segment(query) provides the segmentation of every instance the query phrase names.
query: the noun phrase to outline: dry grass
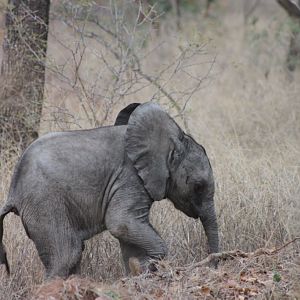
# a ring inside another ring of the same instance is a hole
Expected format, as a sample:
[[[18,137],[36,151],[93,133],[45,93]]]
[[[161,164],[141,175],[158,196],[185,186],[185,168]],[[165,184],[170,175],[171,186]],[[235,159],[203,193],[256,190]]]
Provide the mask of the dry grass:
[[[284,26],[286,18],[284,14],[274,1],[263,1],[262,7],[257,11],[258,22],[244,29],[240,9],[234,1],[219,1],[223,3],[212,12],[212,18],[197,23],[198,16],[184,15],[185,27],[182,35],[193,35],[194,31],[199,29],[204,39],[213,39],[210,51],[218,54],[217,63],[212,74],[204,84],[202,89],[188,107],[188,123],[193,136],[206,147],[208,154],[211,159],[216,179],[216,203],[219,219],[222,249],[226,250],[239,248],[245,251],[252,251],[257,248],[278,246],[298,235],[300,231],[300,100],[299,70],[292,75],[287,73],[284,64],[288,43],[288,29]],[[200,222],[191,220],[173,208],[171,204],[165,200],[154,204],[151,217],[154,225],[167,242],[169,249],[167,268],[163,277],[125,279],[125,286],[138,298],[135,288],[139,285],[140,295],[147,293],[151,295],[150,288],[157,290],[166,287],[167,282],[177,282],[175,268],[201,260],[207,253],[205,237]],[[33,244],[26,236],[18,217],[9,215],[5,220],[5,243],[12,269],[12,276],[8,279],[3,271],[0,275],[0,299],[24,299],[30,290],[42,281],[43,270]],[[88,242],[82,264],[82,275],[100,281],[112,283],[124,275],[118,244],[109,234],[105,233]],[[299,243],[292,246],[292,250],[271,261],[235,261],[233,265],[223,265],[218,273],[200,269],[196,273],[204,278],[212,276],[212,284],[216,284],[224,272],[230,273],[238,277],[241,271],[259,266],[267,268],[268,276],[275,270],[285,276],[282,292],[290,290],[299,278],[299,261],[293,259],[299,254]],[[17,158],[5,162],[5,153],[1,153],[0,168],[0,201],[5,201],[13,168]],[[193,273],[190,278],[185,276],[180,285],[175,285],[174,295],[168,298],[166,293],[160,294],[163,299],[188,299],[189,286]],[[148,70],[153,72],[156,66],[165,56],[168,50],[172,52],[179,45],[172,39],[163,53],[158,51],[149,63]],[[56,104],[54,99],[61,95],[56,90],[51,97],[51,89],[55,81],[48,75],[48,103]],[[124,102],[146,101],[150,93],[147,89]],[[165,26],[164,31],[155,39],[168,40],[174,27]],[[43,131],[56,126],[46,121],[43,125]],[[49,52],[53,55],[57,46],[53,40]],[[70,104],[68,108],[76,114],[79,108]],[[199,287],[208,283],[202,282],[192,283]],[[261,299],[270,299],[269,295],[261,295]],[[70,101],[72,94],[63,99]],[[284,269],[277,268],[280,264]]]
[[[32,299],[40,300],[55,299],[76,299],[80,300],[121,299],[247,299],[251,298],[266,299],[299,299],[300,293],[299,286],[300,272],[295,257],[299,253],[292,249],[285,249],[285,253],[278,253],[271,255],[265,255],[261,253],[273,253],[267,249],[261,249],[250,254],[245,253],[230,260],[220,264],[217,271],[194,264],[184,267],[176,267],[171,262],[163,261],[158,264],[158,269],[155,274],[142,274],[134,277],[118,280],[110,285],[99,282],[95,282],[88,278],[71,277],[67,280],[56,279],[41,285],[34,293]],[[239,253],[231,251],[231,255]]]

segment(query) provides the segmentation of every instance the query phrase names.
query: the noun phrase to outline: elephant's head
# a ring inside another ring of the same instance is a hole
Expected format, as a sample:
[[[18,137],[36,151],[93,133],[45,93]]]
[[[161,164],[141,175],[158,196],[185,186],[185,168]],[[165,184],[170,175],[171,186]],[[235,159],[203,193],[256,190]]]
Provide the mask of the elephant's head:
[[[176,208],[182,211],[190,217],[196,218],[200,217],[206,233],[208,240],[210,252],[218,252],[218,229],[213,199],[214,195],[214,182],[212,170],[209,160],[203,147],[197,143],[194,139],[184,133],[171,117],[156,104],[152,103],[147,103],[139,106],[133,111],[129,119],[126,135],[126,152],[144,183],[146,189],[153,200],[160,200],[166,198],[171,200]]]

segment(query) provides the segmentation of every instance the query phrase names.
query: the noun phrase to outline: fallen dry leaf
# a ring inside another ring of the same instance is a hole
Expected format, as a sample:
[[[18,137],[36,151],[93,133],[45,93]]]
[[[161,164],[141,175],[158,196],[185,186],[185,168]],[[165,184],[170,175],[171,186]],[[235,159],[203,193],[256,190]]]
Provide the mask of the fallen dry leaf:
[[[200,290],[202,294],[206,295],[210,295],[211,291],[211,289],[207,286],[201,286]]]

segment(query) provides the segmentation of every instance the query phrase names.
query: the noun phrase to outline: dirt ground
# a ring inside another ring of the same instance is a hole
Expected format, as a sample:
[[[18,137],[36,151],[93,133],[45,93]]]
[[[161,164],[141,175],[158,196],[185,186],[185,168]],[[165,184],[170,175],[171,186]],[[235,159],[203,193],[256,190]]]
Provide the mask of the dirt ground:
[[[269,249],[259,249],[252,253],[244,253],[237,251],[223,254],[224,259],[216,269],[196,263],[183,267],[175,267],[165,260],[159,263],[157,273],[145,274],[133,277],[121,279],[111,285],[95,282],[86,278],[72,277],[65,281],[58,279],[37,287],[32,297],[36,300],[57,299],[83,299],[87,300],[134,299],[241,299],[300,299],[300,285],[299,252],[293,245],[287,245],[278,251]]]

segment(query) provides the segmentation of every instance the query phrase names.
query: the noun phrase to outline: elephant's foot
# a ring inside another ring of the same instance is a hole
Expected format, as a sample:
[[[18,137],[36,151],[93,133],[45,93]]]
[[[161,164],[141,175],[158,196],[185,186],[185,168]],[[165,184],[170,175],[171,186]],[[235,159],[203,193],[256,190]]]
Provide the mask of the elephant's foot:
[[[142,272],[143,274],[143,269],[140,262],[138,258],[134,257],[130,257],[129,260],[129,266],[130,272],[133,276],[137,276],[141,274]]]
[[[152,260],[150,261],[145,259],[143,264],[137,257],[130,257],[128,263],[130,272],[133,276],[137,276],[145,272],[155,273],[157,270],[156,262]]]

